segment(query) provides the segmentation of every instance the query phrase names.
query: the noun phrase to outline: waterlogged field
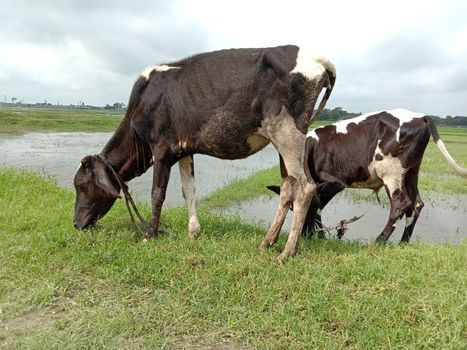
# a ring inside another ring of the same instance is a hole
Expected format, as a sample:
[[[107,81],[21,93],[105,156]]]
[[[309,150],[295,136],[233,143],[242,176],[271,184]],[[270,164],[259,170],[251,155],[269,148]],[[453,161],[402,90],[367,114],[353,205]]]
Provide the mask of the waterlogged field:
[[[187,213],[185,208],[167,208],[162,213],[162,228],[169,233],[144,244],[134,233],[123,202],[119,201],[94,230],[79,232],[72,228],[74,193],[35,173],[0,167],[0,348],[116,348],[286,349],[331,348],[369,349],[384,348],[440,348],[461,349],[467,347],[467,277],[465,266],[467,259],[467,240],[456,245],[415,243],[404,246],[367,244],[330,240],[301,240],[299,255],[282,265],[277,264],[276,257],[284,246],[286,237],[281,236],[277,245],[262,255],[256,250],[264,234],[264,228],[243,222],[239,218],[216,215],[215,210],[268,193],[265,186],[279,181],[278,170],[275,166],[213,192],[200,202],[201,239],[189,240],[187,232]],[[20,134],[32,131],[53,131],[114,130],[122,118],[93,112],[66,111],[70,115],[63,115],[58,111],[4,111],[0,111],[0,135]],[[420,182],[424,199],[431,193],[467,194],[467,182],[452,171],[431,141],[424,158]],[[441,135],[454,158],[467,167],[467,129],[440,128]],[[144,217],[150,217],[150,207],[140,204]]]

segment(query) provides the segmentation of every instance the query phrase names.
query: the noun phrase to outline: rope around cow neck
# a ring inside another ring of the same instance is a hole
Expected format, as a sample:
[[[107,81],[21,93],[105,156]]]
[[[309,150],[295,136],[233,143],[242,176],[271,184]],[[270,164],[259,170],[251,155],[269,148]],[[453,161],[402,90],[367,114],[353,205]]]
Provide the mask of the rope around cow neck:
[[[131,195],[128,190],[128,187],[124,184],[122,180],[111,164],[100,153],[99,156],[104,163],[108,167],[115,178],[123,193],[125,198],[125,203],[129,213],[130,217],[137,232],[143,237],[147,239],[149,236],[148,232],[149,226],[147,222],[142,216],[138,210],[134,201]],[[132,207],[140,222],[139,224],[137,223],[131,209]],[[139,226],[142,225],[144,229]]]

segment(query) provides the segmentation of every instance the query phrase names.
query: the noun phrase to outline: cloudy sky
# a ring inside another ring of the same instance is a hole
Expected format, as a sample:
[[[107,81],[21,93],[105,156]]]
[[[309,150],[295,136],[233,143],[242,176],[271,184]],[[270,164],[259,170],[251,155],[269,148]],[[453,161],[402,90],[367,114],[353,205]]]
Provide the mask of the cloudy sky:
[[[164,1],[156,0],[133,0],[129,1],[105,0],[40,0],[0,0],[0,101],[9,100],[13,97],[29,102],[47,101],[53,104],[76,104],[79,100],[92,105],[101,105],[126,102],[133,83],[145,66],[179,59],[195,53],[235,47],[262,47],[293,43],[312,52],[325,54],[336,64],[338,77],[335,90],[328,104],[329,108],[340,107],[350,111],[361,112],[401,107],[436,115],[467,115],[467,1],[425,1],[398,0],[384,1],[346,1],[324,0],[319,1],[189,0]]]

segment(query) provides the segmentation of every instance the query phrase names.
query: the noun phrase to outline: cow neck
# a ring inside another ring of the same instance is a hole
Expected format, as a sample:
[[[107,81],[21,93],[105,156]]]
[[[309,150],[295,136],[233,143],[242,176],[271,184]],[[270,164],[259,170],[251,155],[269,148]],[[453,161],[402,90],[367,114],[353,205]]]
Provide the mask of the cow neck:
[[[149,147],[145,146],[133,132],[132,132],[126,117],[104,148],[101,154],[119,175],[124,182],[129,181],[135,177],[139,176],[145,172],[150,166],[150,162],[152,154]]]

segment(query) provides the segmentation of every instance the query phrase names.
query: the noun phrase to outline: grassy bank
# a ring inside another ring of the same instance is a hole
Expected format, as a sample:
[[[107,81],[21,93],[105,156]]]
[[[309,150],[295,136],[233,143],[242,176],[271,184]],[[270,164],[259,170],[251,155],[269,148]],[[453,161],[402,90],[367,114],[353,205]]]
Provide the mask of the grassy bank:
[[[144,244],[135,238],[123,204],[119,201],[95,231],[77,232],[71,227],[74,194],[32,173],[0,169],[0,347],[5,348],[198,348],[344,348],[447,348],[458,349],[467,347],[467,277],[465,270],[467,247],[465,242],[457,246],[418,244],[399,247],[311,240],[302,242],[299,255],[283,266],[276,265],[276,256],[284,245],[284,236],[273,250],[261,255],[255,250],[265,232],[235,219],[214,216],[204,209],[200,218],[203,228],[202,237],[195,241],[187,239],[186,230],[186,210],[177,208],[163,211],[163,226],[172,233]],[[149,217],[148,207],[142,210]]]
[[[119,124],[122,118],[122,114],[114,114],[103,110],[65,109],[49,109],[27,108],[17,108],[13,109],[0,109],[0,134],[21,134],[33,131],[114,131]]]

